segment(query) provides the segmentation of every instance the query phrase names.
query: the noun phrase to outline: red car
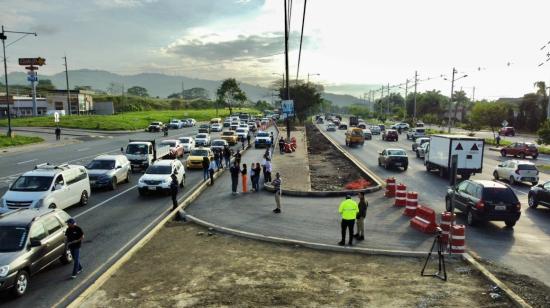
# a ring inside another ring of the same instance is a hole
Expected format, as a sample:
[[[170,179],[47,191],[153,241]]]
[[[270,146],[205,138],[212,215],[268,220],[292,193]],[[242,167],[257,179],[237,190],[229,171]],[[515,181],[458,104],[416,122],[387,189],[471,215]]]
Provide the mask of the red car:
[[[389,130],[385,130],[382,134],[382,140],[389,141],[398,141],[398,133],[396,130],[392,129],[387,129]]]
[[[176,159],[184,156],[184,150],[183,146],[179,140],[173,140],[169,139],[171,140],[163,140],[160,145],[166,145],[170,146],[170,152],[169,157],[172,158]]]
[[[537,148],[535,144],[533,143],[521,142],[517,142],[505,147],[501,150],[501,155],[503,156],[512,155],[515,157],[519,156],[519,157],[523,159],[527,156],[531,156],[534,160],[538,157],[539,153]]]
[[[515,131],[514,127],[502,127],[499,131],[499,135],[508,136],[515,136]]]

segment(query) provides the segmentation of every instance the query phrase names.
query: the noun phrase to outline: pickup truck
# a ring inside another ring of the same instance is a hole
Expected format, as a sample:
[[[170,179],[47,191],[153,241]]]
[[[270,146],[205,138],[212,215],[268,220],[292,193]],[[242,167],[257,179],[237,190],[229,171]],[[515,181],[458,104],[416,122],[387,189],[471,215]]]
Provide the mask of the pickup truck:
[[[166,157],[170,155],[170,145],[166,145],[158,144],[153,140],[130,140],[126,148],[125,155],[130,162],[132,173],[136,170],[144,170],[155,161],[162,158]]]

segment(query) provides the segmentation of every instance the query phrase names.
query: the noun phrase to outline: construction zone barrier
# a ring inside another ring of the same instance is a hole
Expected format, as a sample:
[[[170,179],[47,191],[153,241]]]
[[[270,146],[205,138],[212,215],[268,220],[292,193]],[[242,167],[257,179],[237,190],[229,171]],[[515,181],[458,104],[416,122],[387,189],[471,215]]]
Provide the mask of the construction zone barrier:
[[[406,185],[405,185],[401,183],[397,185],[396,184],[395,199],[394,206],[396,206],[401,207],[406,206],[407,195],[407,191]]]
[[[392,177],[393,178],[387,178],[386,180],[386,184],[385,197],[391,198],[395,196],[396,188],[396,179]]]
[[[418,205],[415,215],[410,221],[410,226],[422,232],[428,234],[434,234],[437,226],[435,211],[428,207],[422,205]]]
[[[460,254],[464,253],[465,249],[465,226],[463,225],[454,225],[451,227],[450,248],[450,252],[454,254]]]
[[[441,215],[441,221],[440,226],[442,230],[442,234],[441,239],[443,243],[448,243],[449,241],[449,237],[451,225],[454,220],[455,220],[456,216],[457,215],[450,213],[452,212],[442,212]]]
[[[406,197],[406,207],[404,213],[404,215],[411,217],[415,217],[416,211],[418,204],[418,193],[416,192],[407,192]]]

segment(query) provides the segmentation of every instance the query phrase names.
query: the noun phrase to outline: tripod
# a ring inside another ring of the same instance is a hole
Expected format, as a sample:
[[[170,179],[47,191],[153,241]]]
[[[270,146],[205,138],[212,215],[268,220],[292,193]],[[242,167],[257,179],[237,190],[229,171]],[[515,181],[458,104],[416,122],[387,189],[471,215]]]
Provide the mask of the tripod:
[[[443,244],[441,240],[442,228],[437,227],[436,231],[436,235],[423,267],[421,271],[421,276],[437,277],[445,281],[447,280],[447,276],[443,251]],[[424,274],[424,272],[436,245],[437,243],[438,250],[438,271],[434,274]]]

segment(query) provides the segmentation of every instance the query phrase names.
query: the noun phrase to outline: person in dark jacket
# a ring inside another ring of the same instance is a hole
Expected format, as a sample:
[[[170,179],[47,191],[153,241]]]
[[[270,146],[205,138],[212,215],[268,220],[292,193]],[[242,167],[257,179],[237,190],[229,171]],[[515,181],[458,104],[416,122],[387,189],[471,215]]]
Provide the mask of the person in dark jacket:
[[[206,157],[203,157],[202,165],[203,169],[203,180],[206,181],[209,179],[209,170],[210,162],[209,158],[205,156]]]
[[[284,154],[284,152],[285,142],[283,137],[281,137],[279,141],[279,144],[280,154]]]
[[[253,187],[255,191],[259,191],[259,182],[261,174],[262,169],[261,168],[260,163],[256,163],[254,167],[253,168],[255,176],[253,180]]]
[[[250,134],[247,134],[247,138],[246,136],[247,142],[247,146],[250,146],[251,137]]]
[[[359,204],[358,202],[359,211],[357,215],[356,222],[357,220],[357,233],[353,236],[358,240],[364,240],[364,224],[366,216],[368,206],[368,202],[365,199],[365,193],[360,191],[359,196]]]
[[[56,140],[60,140],[61,130],[59,126],[57,126],[55,130],[55,132]]]
[[[239,174],[240,176],[241,172],[239,164],[235,161],[231,167],[230,170],[231,178],[232,190],[232,194],[234,195],[238,194],[237,190]]]
[[[223,154],[225,161],[225,167],[228,168],[230,167],[231,153],[231,151],[228,146],[224,146],[223,153]]]
[[[236,162],[238,166],[240,166],[241,158],[242,156],[239,150],[237,150],[234,156],[235,158],[235,164]]]
[[[71,278],[76,278],[76,275],[80,273],[83,268],[80,262],[80,250],[84,234],[81,228],[76,225],[76,221],[72,218],[67,220],[68,227],[65,232],[66,244],[69,249],[73,259],[74,264],[72,273]]]
[[[170,187],[171,196],[173,204],[172,210],[174,210],[177,208],[178,204],[177,200],[178,188],[178,184],[177,177],[175,173],[174,172],[171,176],[171,180]]]

